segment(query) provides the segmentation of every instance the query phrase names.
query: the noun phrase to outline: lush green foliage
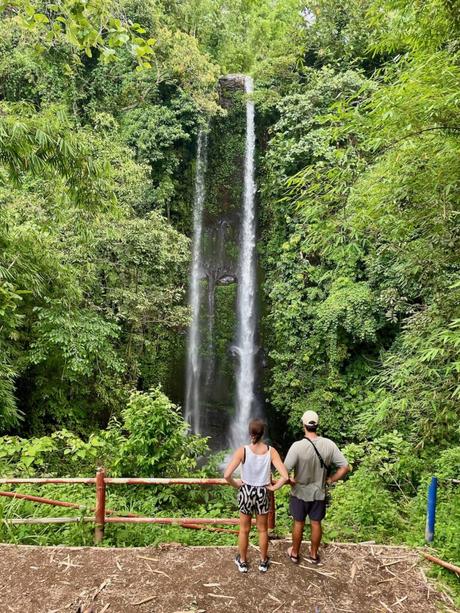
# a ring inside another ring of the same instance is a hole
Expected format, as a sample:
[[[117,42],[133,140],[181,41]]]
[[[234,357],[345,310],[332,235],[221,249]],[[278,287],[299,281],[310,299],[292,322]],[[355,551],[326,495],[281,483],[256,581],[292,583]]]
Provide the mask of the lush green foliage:
[[[120,419],[113,418],[106,429],[94,433],[86,440],[67,430],[58,430],[47,436],[36,438],[23,438],[16,436],[2,436],[0,456],[2,474],[34,476],[43,472],[52,476],[67,475],[77,472],[82,475],[93,476],[95,466],[103,465],[112,476],[171,476],[182,475],[197,468],[196,459],[204,454],[207,448],[205,439],[192,435],[186,437],[188,426],[183,420],[177,407],[171,403],[161,390],[153,389],[149,392],[133,392],[121,414]]]
[[[287,84],[284,71],[278,99],[271,90],[258,95],[269,122],[262,181],[263,244],[261,248],[267,305],[265,336],[271,360],[269,373],[270,399],[276,411],[297,431],[300,414],[308,407],[320,412],[324,433],[343,443],[355,469],[350,479],[336,489],[328,524],[330,536],[367,540],[376,538],[422,544],[427,485],[432,474],[443,474],[436,544],[442,555],[458,562],[459,538],[455,531],[458,491],[448,479],[458,479],[459,422],[458,417],[460,316],[458,219],[460,134],[458,124],[460,75],[458,71],[459,25],[450,2],[389,2],[332,3],[311,2],[302,64]]]
[[[303,3],[298,0],[234,0],[230,3],[226,0],[173,0],[166,3],[168,13],[179,22],[187,33],[197,38],[222,68],[222,73],[237,72],[259,71],[265,67],[269,70],[274,58],[289,55],[288,49],[294,50],[292,39],[301,28],[302,20],[300,11]]]
[[[110,3],[59,3],[42,18],[38,3],[17,3],[17,11],[9,2],[1,19],[0,70],[3,76],[0,91],[0,244],[0,309],[1,315],[0,429],[19,426],[23,432],[44,432],[65,426],[83,432],[89,427],[106,424],[111,415],[119,415],[131,388],[146,389],[161,382],[178,398],[180,384],[171,372],[182,350],[188,315],[183,298],[189,254],[188,240],[179,230],[188,229],[190,192],[192,142],[203,110],[214,113],[216,69],[199,49],[196,40],[177,29],[176,24],[161,25],[162,7],[126,3],[123,7],[124,24],[118,22]],[[140,59],[135,47],[141,41],[127,41],[135,29],[144,37],[155,36],[155,65],[136,72],[136,62],[125,46]],[[106,62],[106,52],[116,51],[113,62]],[[187,63],[179,58],[187,47]],[[176,221],[176,229],[161,213]]]
[[[103,462],[112,474],[216,474],[219,460],[199,470],[195,459],[205,453],[206,441],[185,436],[185,425],[158,385],[175,401],[182,400],[183,347],[188,314],[184,299],[191,224],[194,145],[198,129],[213,117],[216,130],[211,138],[209,201],[212,215],[222,199],[216,183],[226,183],[237,201],[241,182],[233,171],[238,139],[224,138],[234,118],[218,106],[215,89],[218,74],[249,70],[256,78],[262,285],[262,341],[268,357],[265,391],[273,434],[285,448],[297,434],[300,414],[308,407],[320,412],[323,432],[344,445],[355,470],[336,490],[327,523],[329,537],[422,544],[426,489],[432,473],[441,479],[436,545],[441,555],[458,563],[459,490],[450,481],[459,477],[460,309],[458,204],[460,188],[459,66],[460,12],[454,0],[273,1],[269,0],[131,0],[82,3],[64,0],[52,5],[23,0],[1,4],[0,42],[0,429],[9,434],[0,445],[1,472],[24,474],[93,474],[96,463]],[[227,514],[234,512],[233,493],[227,489],[216,492],[166,489],[159,492],[114,491],[110,504],[118,510],[135,509],[142,513]],[[60,531],[4,528],[4,538],[37,542],[91,542],[89,527],[71,526]],[[111,530],[112,543],[140,544],[179,537],[178,529],[119,528]],[[234,286],[219,292],[217,341],[223,353],[228,342]],[[1,504],[3,514],[56,513],[17,501]],[[92,497],[82,488],[62,493],[91,508]],[[279,495],[280,529],[287,529],[287,489]],[[205,542],[205,534],[181,536],[191,542]]]

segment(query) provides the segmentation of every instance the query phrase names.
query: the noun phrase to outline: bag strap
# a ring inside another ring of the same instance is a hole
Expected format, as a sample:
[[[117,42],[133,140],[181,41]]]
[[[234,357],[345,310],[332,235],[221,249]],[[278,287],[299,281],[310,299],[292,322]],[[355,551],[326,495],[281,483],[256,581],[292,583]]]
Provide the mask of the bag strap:
[[[316,454],[320,462],[320,465],[322,469],[324,469],[328,470],[330,468],[325,463],[315,444],[314,444],[312,440],[306,437],[303,437],[310,442],[313,447]]]

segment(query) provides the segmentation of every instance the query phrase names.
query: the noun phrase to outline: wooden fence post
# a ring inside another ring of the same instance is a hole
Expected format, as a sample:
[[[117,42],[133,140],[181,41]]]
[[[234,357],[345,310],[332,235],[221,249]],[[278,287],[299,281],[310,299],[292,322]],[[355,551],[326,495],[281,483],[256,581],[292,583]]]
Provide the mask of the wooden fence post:
[[[275,527],[275,494],[273,491],[269,491],[269,497],[270,503],[268,515],[268,529],[272,531]]]
[[[96,476],[96,496],[95,519],[95,532],[94,539],[96,544],[100,544],[102,541],[104,536],[105,518],[105,500],[106,494],[105,473],[105,469],[102,467],[97,469]]]

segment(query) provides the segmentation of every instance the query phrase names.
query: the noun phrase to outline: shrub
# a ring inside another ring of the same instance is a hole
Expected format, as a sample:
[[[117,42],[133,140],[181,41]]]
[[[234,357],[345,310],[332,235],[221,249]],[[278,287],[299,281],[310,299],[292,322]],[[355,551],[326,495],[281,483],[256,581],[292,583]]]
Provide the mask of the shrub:
[[[397,540],[404,526],[404,522],[397,504],[390,494],[385,488],[383,480],[375,473],[370,472],[362,466],[353,474],[349,480],[336,486],[333,497],[333,501],[327,517],[328,537],[335,539],[342,539],[355,541],[364,541],[368,540],[383,541],[384,539]]]

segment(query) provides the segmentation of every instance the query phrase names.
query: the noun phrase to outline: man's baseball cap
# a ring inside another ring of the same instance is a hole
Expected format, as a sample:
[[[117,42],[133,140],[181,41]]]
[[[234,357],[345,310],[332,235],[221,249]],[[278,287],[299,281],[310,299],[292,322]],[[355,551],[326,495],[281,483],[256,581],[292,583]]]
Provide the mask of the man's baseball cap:
[[[311,425],[318,425],[319,419],[317,413],[313,411],[309,410],[307,410],[303,415],[301,419],[302,423],[306,426]]]

